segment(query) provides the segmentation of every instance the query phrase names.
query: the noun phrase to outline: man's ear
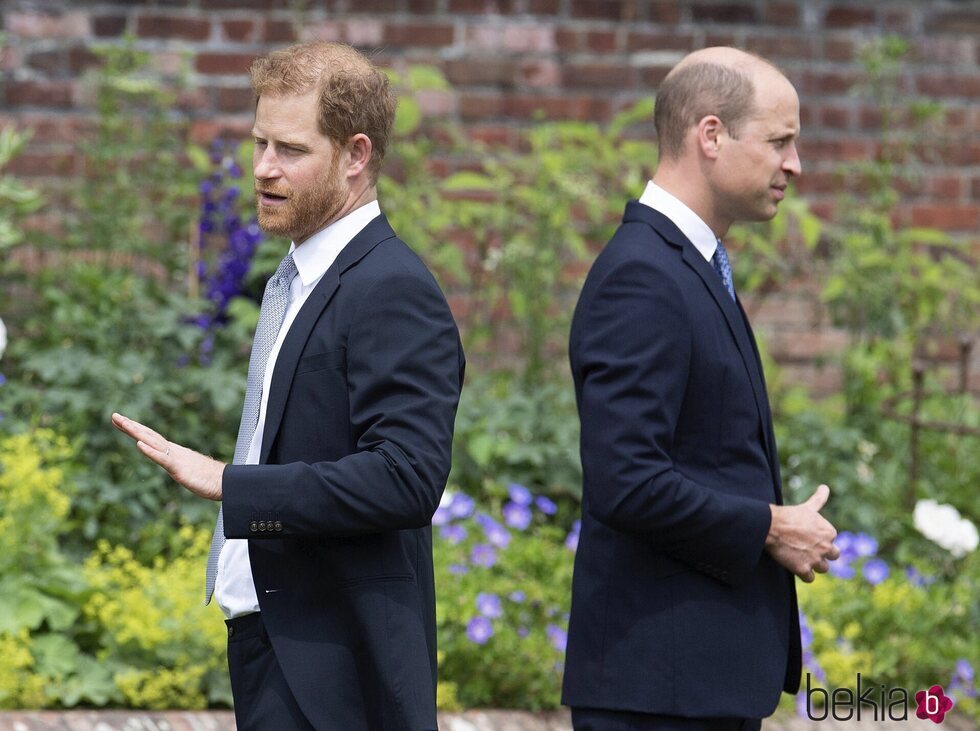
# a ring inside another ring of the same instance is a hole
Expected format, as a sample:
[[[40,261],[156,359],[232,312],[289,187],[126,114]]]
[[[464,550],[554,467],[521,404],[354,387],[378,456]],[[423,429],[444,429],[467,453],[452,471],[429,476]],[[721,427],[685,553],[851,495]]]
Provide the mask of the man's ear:
[[[725,126],[718,116],[712,115],[707,115],[698,122],[697,129],[697,144],[703,155],[707,158],[713,160],[717,158],[719,150],[725,134]]]
[[[351,137],[348,143],[348,148],[350,157],[347,167],[347,177],[356,177],[365,172],[370,162],[372,156],[373,148],[372,142],[368,136],[362,133],[357,133]]]

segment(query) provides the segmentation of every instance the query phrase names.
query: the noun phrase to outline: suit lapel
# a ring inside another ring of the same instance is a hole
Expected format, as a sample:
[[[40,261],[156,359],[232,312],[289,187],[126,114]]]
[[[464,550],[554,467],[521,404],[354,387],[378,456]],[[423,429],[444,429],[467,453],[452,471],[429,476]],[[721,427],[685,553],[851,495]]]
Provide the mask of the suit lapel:
[[[342,274],[360,262],[363,257],[382,241],[395,237],[394,231],[383,214],[371,220],[341,251],[310,294],[290,326],[277,357],[271,381],[260,455],[260,464],[266,463],[283,417],[284,409],[297,365],[311,333],[323,311],[334,297],[340,287]]]
[[[712,266],[671,220],[658,211],[637,202],[631,202],[627,207],[624,221],[639,220],[648,224],[666,241],[680,251],[684,263],[694,271],[704,284],[710,295],[723,313],[749,378],[762,425],[764,447],[778,486],[778,466],[776,462],[774,445],[771,436],[771,414],[765,389],[760,360],[747,319],[739,303],[733,301],[722,280]]]

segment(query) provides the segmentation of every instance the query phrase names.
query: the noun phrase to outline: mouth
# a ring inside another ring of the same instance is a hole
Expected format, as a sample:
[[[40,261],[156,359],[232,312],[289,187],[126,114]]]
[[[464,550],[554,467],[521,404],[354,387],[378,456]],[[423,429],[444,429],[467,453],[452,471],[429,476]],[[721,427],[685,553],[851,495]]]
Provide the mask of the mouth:
[[[283,204],[288,200],[287,196],[276,194],[269,191],[257,190],[256,195],[258,203],[262,206],[275,207]]]
[[[781,201],[785,196],[786,185],[774,185],[769,188],[772,190],[777,201]]]

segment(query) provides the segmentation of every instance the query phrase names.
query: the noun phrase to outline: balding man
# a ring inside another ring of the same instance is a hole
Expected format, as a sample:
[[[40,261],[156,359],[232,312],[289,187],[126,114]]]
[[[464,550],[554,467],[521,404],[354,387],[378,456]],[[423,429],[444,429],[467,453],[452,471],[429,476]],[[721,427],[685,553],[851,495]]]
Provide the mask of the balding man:
[[[671,71],[658,93],[655,118],[660,150],[659,168],[639,200],[628,203],[621,226],[592,267],[575,310],[570,339],[570,357],[580,417],[584,480],[581,536],[576,560],[563,696],[578,731],[657,729],[757,729],[777,705],[781,691],[796,692],[800,683],[801,653],[794,575],[811,582],[837,554],[834,528],[819,513],[829,494],[823,485],[801,506],[782,506],[779,466],[761,364],[753,335],[732,284],[731,267],[721,240],[734,222],[771,220],[790,180],[802,172],[795,144],[800,130],[798,97],[789,81],[767,61],[732,48],[710,48],[690,54]]]
[[[463,378],[464,359],[456,327],[445,298],[424,264],[396,235],[379,208],[376,184],[394,119],[395,101],[386,76],[355,49],[336,43],[309,43],[283,49],[255,61],[250,72],[256,96],[253,163],[258,219],[263,229],[294,242],[265,290],[251,355],[243,413],[233,464],[226,465],[184,447],[117,413],[114,425],[137,441],[140,451],[198,497],[221,501],[206,577],[206,599],[213,594],[228,619],[228,657],[238,731],[419,731],[436,729],[436,623],[430,522],[448,477],[454,418]]]

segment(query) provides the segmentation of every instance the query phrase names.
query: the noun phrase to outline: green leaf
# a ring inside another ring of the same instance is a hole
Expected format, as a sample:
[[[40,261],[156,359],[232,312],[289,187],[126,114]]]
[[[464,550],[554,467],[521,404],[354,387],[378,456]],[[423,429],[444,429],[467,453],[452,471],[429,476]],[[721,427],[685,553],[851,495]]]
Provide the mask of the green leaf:
[[[415,132],[418,128],[422,119],[422,114],[421,107],[417,101],[410,97],[399,99],[394,124],[394,134],[398,136],[406,136]]]

